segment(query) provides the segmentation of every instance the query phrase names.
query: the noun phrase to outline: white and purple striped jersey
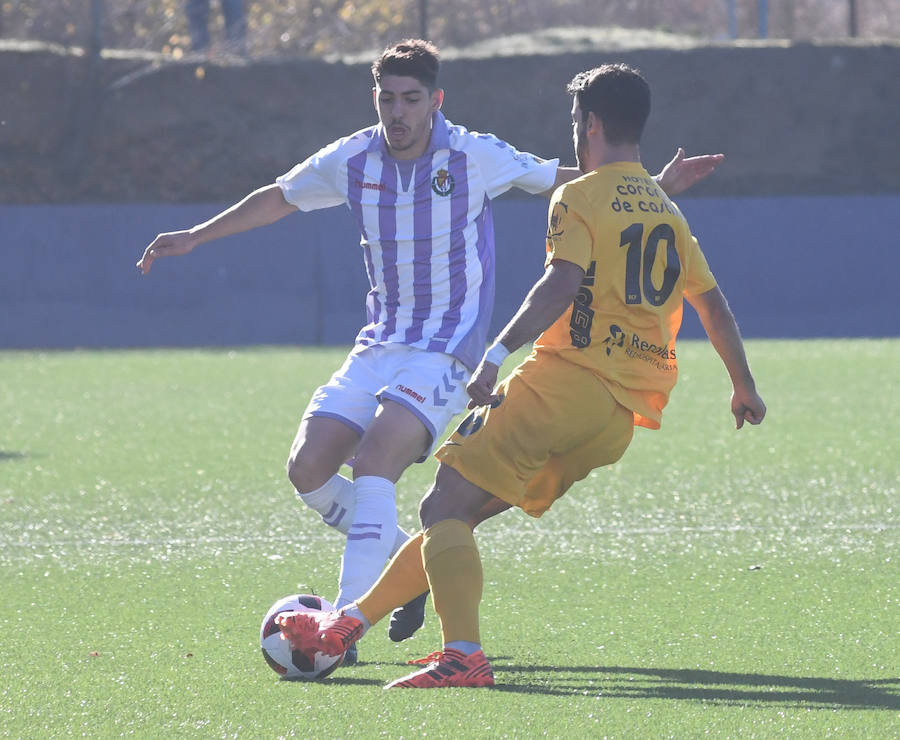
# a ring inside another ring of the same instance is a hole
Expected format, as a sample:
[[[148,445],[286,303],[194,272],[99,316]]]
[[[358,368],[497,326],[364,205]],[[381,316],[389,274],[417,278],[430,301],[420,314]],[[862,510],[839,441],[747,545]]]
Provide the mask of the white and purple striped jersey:
[[[515,186],[533,194],[552,188],[559,160],[546,161],[518,150],[493,135],[474,133],[449,122],[437,111],[428,150],[418,160],[395,160],[388,152],[380,123],[330,144],[277,179],[286,200],[304,212],[346,203],[357,222],[371,289],[367,297],[367,323],[357,335],[356,344],[401,343],[426,350],[449,353],[473,370],[483,355],[494,299],[495,265],[491,200]]]

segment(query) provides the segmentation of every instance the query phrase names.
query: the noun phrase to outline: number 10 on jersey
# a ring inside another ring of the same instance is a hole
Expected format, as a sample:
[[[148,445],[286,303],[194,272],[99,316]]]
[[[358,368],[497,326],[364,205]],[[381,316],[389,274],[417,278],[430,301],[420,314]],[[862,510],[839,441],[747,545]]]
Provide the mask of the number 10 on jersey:
[[[625,292],[626,304],[640,304],[644,301],[654,306],[661,306],[672,294],[681,271],[680,259],[675,247],[675,234],[671,225],[662,223],[655,226],[644,241],[644,223],[634,223],[620,233],[620,247],[626,247]],[[653,283],[652,274],[661,243],[665,246],[666,264],[661,285],[658,289]]]

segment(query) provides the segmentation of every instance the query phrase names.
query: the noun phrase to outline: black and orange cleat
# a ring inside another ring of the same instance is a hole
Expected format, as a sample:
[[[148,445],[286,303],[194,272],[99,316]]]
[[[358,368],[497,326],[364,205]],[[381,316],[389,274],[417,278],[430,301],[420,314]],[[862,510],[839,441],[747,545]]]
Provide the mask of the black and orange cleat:
[[[495,684],[492,668],[485,655],[481,650],[469,655],[455,649],[449,648],[437,653],[432,653],[428,658],[432,659],[425,668],[387,684],[384,688],[438,688],[461,687],[489,687]]]

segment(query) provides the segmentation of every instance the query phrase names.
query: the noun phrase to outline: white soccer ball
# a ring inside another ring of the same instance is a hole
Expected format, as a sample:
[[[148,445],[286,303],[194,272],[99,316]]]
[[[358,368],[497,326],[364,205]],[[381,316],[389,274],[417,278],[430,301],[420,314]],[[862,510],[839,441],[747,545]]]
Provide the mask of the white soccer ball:
[[[343,655],[329,656],[320,652],[311,660],[301,652],[293,650],[289,642],[282,638],[280,626],[275,621],[278,614],[287,611],[330,611],[334,609],[333,605],[322,597],[306,594],[298,594],[285,597],[276,602],[268,611],[262,622],[260,630],[260,645],[263,656],[268,664],[284,680],[318,680],[327,677],[342,663]]]

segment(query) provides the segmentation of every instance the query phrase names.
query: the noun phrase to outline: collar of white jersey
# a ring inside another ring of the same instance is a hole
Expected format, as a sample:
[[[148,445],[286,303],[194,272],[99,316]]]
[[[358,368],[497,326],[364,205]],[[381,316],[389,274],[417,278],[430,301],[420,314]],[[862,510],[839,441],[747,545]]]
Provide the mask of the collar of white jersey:
[[[431,138],[428,146],[423,154],[428,154],[436,151],[449,149],[450,144],[449,129],[450,124],[439,110],[433,113]],[[379,151],[382,155],[391,156],[385,138],[383,125],[379,122],[374,128],[374,134],[368,146],[368,151]]]

